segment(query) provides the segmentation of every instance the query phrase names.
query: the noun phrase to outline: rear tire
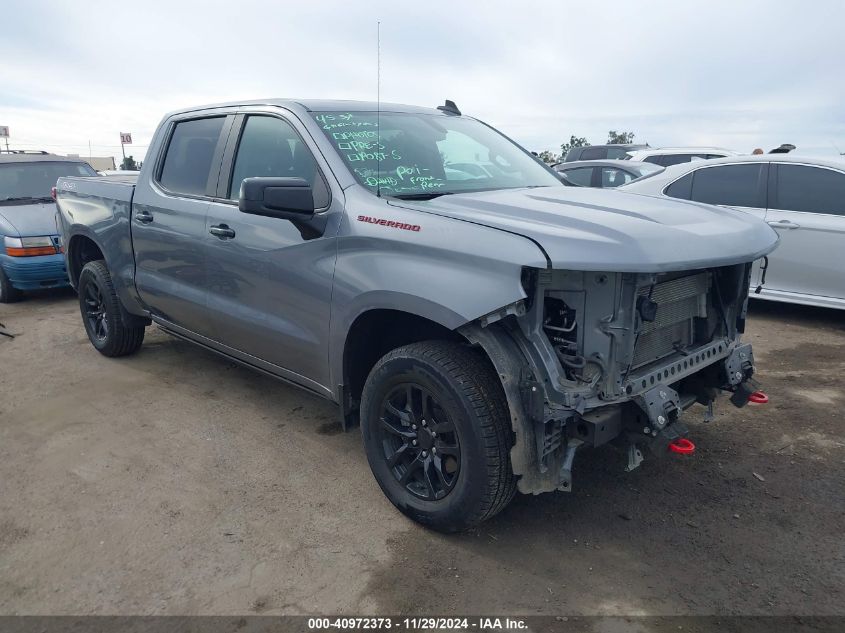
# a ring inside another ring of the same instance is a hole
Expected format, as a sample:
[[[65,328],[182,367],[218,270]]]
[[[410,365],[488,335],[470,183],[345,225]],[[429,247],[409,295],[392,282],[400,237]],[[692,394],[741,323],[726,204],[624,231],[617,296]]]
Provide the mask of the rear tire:
[[[13,286],[12,285],[1,266],[0,269],[0,303],[10,303],[18,301],[22,296],[21,291]]]
[[[86,263],[79,276],[78,290],[80,309],[86,332],[93,346],[102,354],[109,357],[118,357],[134,353],[143,343],[145,327],[128,327],[123,323],[119,300],[115,291],[108,268],[102,260]]]
[[[411,344],[391,351],[376,363],[364,386],[361,405],[361,426],[367,457],[375,478],[390,501],[408,517],[426,526],[442,532],[456,532],[475,526],[501,511],[514,497],[516,486],[509,455],[513,440],[507,403],[497,374],[481,354],[461,344],[443,341],[428,341]]]

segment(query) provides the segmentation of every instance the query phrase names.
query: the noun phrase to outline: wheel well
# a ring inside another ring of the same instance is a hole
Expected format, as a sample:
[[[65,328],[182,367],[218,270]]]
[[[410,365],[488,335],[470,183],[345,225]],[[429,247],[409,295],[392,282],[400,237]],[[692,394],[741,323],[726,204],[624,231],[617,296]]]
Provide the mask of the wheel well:
[[[68,261],[69,267],[68,272],[72,285],[76,287],[82,268],[91,261],[104,260],[103,254],[101,250],[94,241],[85,236],[74,236],[70,241],[68,248]]]
[[[468,343],[464,337],[440,324],[420,316],[396,310],[379,309],[369,311],[359,316],[352,325],[347,336],[344,351],[343,363],[344,371],[345,407],[352,410],[357,409],[366,379],[376,362],[389,351],[411,343],[432,339],[445,340]]]

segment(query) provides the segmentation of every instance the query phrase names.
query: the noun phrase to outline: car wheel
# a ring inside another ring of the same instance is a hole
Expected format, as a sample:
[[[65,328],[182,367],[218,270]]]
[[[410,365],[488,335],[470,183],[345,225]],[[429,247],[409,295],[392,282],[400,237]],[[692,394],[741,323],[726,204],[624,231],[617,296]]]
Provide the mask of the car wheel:
[[[404,514],[423,525],[445,532],[465,530],[495,515],[509,503],[516,491],[516,479],[512,471],[509,454],[513,441],[507,402],[497,375],[487,360],[479,353],[461,344],[443,341],[428,341],[405,346],[390,352],[378,361],[365,382],[361,404],[361,426],[367,458],[376,479],[388,499]]]
[[[126,327],[123,322],[119,302],[108,269],[103,261],[94,261],[86,264],[79,275],[78,292],[81,314],[86,331],[93,346],[105,356],[117,357],[134,353],[142,344],[145,331],[145,327]]]
[[[11,303],[19,300],[22,295],[21,291],[14,287],[9,280],[1,266],[0,269],[0,303]]]

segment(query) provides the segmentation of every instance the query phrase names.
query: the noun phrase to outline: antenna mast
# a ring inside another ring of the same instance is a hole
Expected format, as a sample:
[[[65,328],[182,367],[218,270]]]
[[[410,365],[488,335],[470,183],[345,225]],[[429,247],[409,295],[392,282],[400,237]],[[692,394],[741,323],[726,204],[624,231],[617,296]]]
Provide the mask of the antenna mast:
[[[377,181],[377,197],[380,197],[380,148],[381,144],[380,139],[380,21],[377,21],[377,145],[376,149],[377,165],[377,173],[376,177]]]

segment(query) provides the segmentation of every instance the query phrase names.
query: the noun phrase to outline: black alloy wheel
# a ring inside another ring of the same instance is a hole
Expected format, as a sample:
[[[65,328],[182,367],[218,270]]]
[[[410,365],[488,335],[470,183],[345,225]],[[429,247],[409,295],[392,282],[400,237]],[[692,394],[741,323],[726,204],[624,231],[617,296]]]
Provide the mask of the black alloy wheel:
[[[85,305],[86,330],[99,341],[104,341],[108,338],[109,328],[107,314],[107,307],[103,297],[103,293],[96,280],[93,279],[86,284],[83,300]]]
[[[378,434],[383,450],[384,460],[398,482],[414,495],[425,500],[442,499],[452,491],[460,475],[461,455],[459,439],[454,425],[435,397],[426,389],[419,384],[405,383],[396,386],[387,396],[382,403]]]
[[[443,532],[453,532],[468,529],[495,515],[507,505],[516,491],[516,481],[509,457],[514,440],[507,402],[499,376],[482,352],[458,341],[428,340],[409,344],[387,352],[372,368],[363,387],[360,408],[362,438],[370,467],[381,489],[394,506],[414,521]]]

